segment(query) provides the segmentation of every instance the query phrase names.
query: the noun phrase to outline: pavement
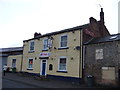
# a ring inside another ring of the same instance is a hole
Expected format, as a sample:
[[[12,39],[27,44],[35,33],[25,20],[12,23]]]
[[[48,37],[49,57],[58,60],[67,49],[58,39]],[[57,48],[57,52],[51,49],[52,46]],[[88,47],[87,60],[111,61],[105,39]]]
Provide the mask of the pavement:
[[[81,85],[73,83],[60,80],[50,79],[40,79],[39,77],[35,77],[30,75],[24,75],[17,73],[6,73],[6,75],[1,77],[4,79],[11,80],[11,81],[20,82],[31,86],[35,86],[37,88],[83,88],[84,86],[85,85]]]

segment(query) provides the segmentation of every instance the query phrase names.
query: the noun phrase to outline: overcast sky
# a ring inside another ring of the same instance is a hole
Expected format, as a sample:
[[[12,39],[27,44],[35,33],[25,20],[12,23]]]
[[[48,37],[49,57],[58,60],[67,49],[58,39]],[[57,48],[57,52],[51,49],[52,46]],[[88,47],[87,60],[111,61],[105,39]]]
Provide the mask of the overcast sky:
[[[15,47],[17,47],[22,46],[23,42],[23,40],[27,40],[28,39],[33,38],[35,32],[37,32],[43,34],[52,32],[62,30],[89,23],[89,18],[92,17],[97,18],[95,19],[99,20],[100,8],[103,7],[105,16],[105,24],[111,34],[115,34],[118,33],[118,1],[120,1],[120,0],[0,0],[0,39],[1,43],[0,44],[0,48]]]

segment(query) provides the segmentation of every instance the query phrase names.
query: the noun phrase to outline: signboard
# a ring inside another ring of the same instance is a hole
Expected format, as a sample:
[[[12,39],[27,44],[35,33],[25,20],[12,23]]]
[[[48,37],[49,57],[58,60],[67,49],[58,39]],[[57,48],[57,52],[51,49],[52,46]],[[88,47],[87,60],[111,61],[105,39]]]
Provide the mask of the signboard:
[[[46,53],[40,53],[40,56],[38,57],[48,57],[52,54],[48,52]]]

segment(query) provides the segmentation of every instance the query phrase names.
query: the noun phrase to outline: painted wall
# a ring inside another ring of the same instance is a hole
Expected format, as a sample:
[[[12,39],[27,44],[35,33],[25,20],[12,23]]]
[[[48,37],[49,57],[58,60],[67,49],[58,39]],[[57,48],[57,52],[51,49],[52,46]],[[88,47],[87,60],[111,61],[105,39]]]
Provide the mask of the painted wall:
[[[13,59],[16,59],[16,69],[18,73],[21,69],[21,67],[22,55],[10,55],[12,56],[8,56],[7,65],[8,67],[12,68],[12,63]]]
[[[33,73],[40,73],[41,71],[41,59],[39,59],[39,54],[45,52],[50,52],[51,54],[51,55],[47,61],[47,74],[50,75],[64,76],[73,77],[79,77],[79,70],[82,70],[78,67],[80,67],[80,50],[76,50],[75,46],[80,46],[80,31],[78,30],[74,32],[67,32],[59,34],[54,35],[50,36],[53,37],[53,43],[52,48],[51,48],[47,51],[43,51],[43,39],[48,37],[43,37],[38,39],[34,39],[35,44],[35,48],[34,52],[29,53],[29,42],[31,41],[28,41],[24,42],[23,59],[23,67],[22,71]],[[57,72],[58,70],[58,66],[59,60],[61,56],[66,56],[67,58],[67,73]],[[59,50],[58,48],[60,47],[60,36],[65,34],[68,35],[68,49],[63,49]],[[28,67],[28,60],[29,58],[33,58],[34,59],[33,62],[33,70],[29,70],[27,69]],[[49,67],[48,67],[51,63],[53,66],[53,70],[51,71],[49,71]],[[82,74],[80,72],[80,78]]]

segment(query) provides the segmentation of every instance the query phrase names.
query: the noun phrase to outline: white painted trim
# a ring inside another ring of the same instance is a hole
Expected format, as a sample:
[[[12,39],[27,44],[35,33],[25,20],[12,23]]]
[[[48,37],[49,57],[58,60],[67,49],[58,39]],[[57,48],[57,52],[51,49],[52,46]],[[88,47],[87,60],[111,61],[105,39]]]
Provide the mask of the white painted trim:
[[[47,75],[47,63],[47,59],[42,59],[40,62],[40,75],[42,75],[42,70],[43,60],[46,60],[46,62],[44,63],[46,63],[45,76]]]
[[[59,40],[59,48],[67,48],[68,46],[68,35],[66,34],[62,34],[59,38],[60,42]],[[67,46],[65,47],[61,47],[61,37],[63,36],[67,36]]]
[[[67,56],[60,56],[58,62],[58,71],[67,71],[68,60]],[[66,70],[59,70],[60,62],[60,58],[66,58]]]

